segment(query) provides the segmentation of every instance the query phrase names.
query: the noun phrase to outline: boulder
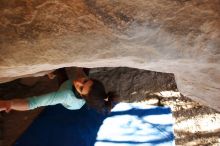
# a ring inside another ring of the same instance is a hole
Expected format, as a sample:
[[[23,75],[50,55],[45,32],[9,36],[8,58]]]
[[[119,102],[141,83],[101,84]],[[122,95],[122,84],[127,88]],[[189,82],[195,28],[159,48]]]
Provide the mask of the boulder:
[[[56,69],[56,68],[73,66],[90,67],[117,67],[122,66],[169,73],[174,73],[178,88],[182,94],[212,107],[220,111],[220,4],[220,0],[140,0],[131,1],[123,0],[107,0],[103,1],[95,0],[44,0],[32,1],[26,0],[12,1],[2,0],[0,7],[0,82],[6,82],[22,77],[33,76],[37,73]]]

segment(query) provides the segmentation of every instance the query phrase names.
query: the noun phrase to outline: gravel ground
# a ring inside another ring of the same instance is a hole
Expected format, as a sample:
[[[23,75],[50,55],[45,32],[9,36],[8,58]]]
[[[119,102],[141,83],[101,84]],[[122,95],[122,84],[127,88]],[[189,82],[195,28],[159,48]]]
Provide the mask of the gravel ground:
[[[193,101],[179,93],[175,81],[174,75],[169,73],[163,73],[127,68],[122,67],[120,68],[107,68],[91,69],[91,77],[101,80],[106,86],[106,91],[115,91],[119,96],[121,101],[132,102],[140,102],[147,101],[147,104],[151,104],[163,106],[170,106],[173,112],[173,117],[175,121],[174,125],[175,141],[177,146],[194,146],[201,145],[216,146],[220,145],[220,113],[210,108]],[[40,77],[36,78],[29,78],[21,79],[5,84],[0,84],[0,97],[5,99],[17,97],[28,97],[33,95],[37,95],[56,90],[58,87],[55,80],[49,80],[45,77]],[[8,114],[4,113],[0,115],[0,120],[1,124],[0,135],[1,141],[0,145],[5,146],[10,146],[22,133],[39,113],[41,112],[42,108],[36,110],[24,112],[19,112],[13,111]]]

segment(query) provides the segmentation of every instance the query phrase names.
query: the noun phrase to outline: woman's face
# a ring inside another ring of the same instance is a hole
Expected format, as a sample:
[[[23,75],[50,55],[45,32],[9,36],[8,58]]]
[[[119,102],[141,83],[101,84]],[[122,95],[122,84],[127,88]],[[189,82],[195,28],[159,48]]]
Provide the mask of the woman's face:
[[[84,94],[84,96],[88,94],[93,83],[93,81],[92,80],[85,77],[80,77],[82,78],[79,78],[75,80],[73,80],[73,84],[75,87],[78,93],[83,96]]]

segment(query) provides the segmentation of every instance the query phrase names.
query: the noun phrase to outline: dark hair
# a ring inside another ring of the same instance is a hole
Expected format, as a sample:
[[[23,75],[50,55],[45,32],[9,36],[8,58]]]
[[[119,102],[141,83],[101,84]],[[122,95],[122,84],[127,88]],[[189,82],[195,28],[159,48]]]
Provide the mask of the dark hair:
[[[106,93],[104,86],[101,82],[95,79],[91,79],[93,82],[93,84],[92,84],[89,92],[87,96],[83,97],[85,99],[88,106],[95,109],[100,112],[105,113],[109,113],[111,110],[113,106],[113,102],[116,101],[116,94],[114,92],[110,92]]]

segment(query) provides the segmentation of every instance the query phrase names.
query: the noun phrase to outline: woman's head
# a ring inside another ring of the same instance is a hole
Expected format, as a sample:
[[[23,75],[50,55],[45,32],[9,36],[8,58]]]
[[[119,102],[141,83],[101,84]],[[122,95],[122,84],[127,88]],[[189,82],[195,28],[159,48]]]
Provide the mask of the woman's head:
[[[86,102],[88,105],[89,106],[96,109],[97,110],[103,112],[107,110],[108,112],[110,111],[112,107],[112,103],[115,99],[116,98],[114,93],[112,92],[106,93],[104,86],[101,82],[95,79],[81,78],[74,80],[73,83],[75,87],[77,92],[86,100]]]
[[[82,78],[79,78],[75,80],[73,80],[73,84],[76,90],[81,96],[85,96],[89,93],[90,89],[93,84],[93,81],[91,79],[84,77],[80,77]]]

